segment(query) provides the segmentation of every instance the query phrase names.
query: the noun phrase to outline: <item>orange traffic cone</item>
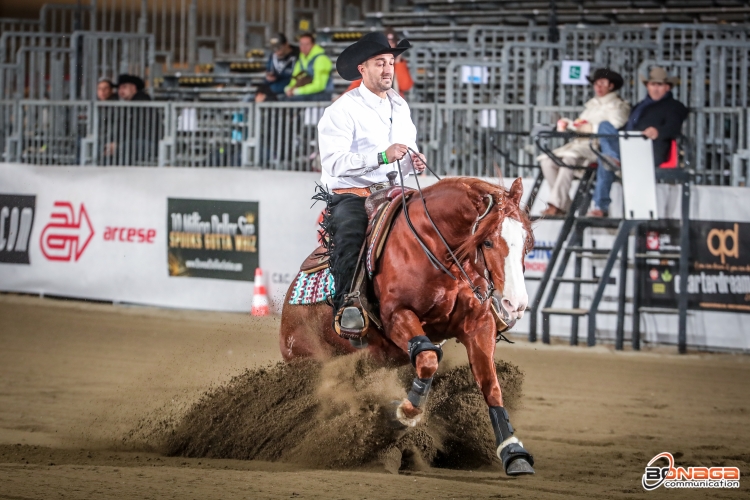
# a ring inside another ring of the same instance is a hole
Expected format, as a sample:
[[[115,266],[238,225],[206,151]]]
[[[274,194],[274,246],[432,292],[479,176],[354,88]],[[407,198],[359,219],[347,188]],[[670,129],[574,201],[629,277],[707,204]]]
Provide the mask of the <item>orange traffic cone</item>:
[[[255,272],[253,301],[252,305],[251,314],[254,316],[265,316],[269,314],[269,303],[265,286],[263,283],[263,279],[262,270],[258,267]]]

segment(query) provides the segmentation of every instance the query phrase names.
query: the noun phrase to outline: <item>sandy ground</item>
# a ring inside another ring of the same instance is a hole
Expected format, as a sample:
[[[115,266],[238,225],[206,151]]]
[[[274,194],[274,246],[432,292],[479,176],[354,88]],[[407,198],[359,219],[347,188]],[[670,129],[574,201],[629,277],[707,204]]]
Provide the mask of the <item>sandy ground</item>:
[[[692,354],[680,357],[667,348],[643,352],[615,352],[607,347],[588,348],[531,344],[523,341],[499,347],[498,357],[516,364],[525,374],[520,407],[511,414],[518,435],[536,458],[536,476],[513,479],[504,476],[499,465],[472,471],[431,468],[394,474],[377,467],[349,470],[325,470],[271,462],[167,457],[143,444],[134,450],[128,437],[141,422],[182,414],[205,390],[220,386],[247,368],[279,361],[277,342],[278,317],[255,319],[246,315],[166,310],[0,295],[0,499],[105,498],[628,498],[644,496],[679,498],[748,498],[750,465],[750,357],[744,355]],[[739,490],[689,490],[644,492],[640,483],[646,462],[662,450],[675,454],[679,465],[737,465],[744,476]],[[445,353],[453,364],[466,361],[461,346],[450,344]]]

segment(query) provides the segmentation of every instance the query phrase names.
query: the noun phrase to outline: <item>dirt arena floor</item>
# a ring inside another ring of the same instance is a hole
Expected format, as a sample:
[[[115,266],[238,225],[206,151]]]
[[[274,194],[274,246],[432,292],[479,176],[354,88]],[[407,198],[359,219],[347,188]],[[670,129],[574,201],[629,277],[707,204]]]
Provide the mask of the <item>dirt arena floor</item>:
[[[536,458],[536,476],[508,479],[497,462],[473,470],[465,468],[410,467],[407,471],[374,463],[349,467],[332,467],[288,458],[274,461],[167,456],[159,441],[160,423],[179,421],[207,391],[214,394],[246,370],[267,366],[280,360],[277,344],[278,317],[256,319],[246,315],[169,310],[44,299],[0,294],[0,499],[140,498],[167,499],[298,498],[648,498],[750,498],[750,356],[696,353],[678,357],[670,347],[638,352],[615,352],[607,346],[592,348],[530,344],[520,339],[515,345],[500,345],[497,357],[517,366],[524,376],[511,416],[518,435]],[[738,465],[742,475],[740,490],[642,490],[641,479],[646,463],[663,450],[674,454],[679,465]],[[466,362],[462,347],[450,342],[444,360],[457,367]],[[488,421],[486,411],[475,416]]]

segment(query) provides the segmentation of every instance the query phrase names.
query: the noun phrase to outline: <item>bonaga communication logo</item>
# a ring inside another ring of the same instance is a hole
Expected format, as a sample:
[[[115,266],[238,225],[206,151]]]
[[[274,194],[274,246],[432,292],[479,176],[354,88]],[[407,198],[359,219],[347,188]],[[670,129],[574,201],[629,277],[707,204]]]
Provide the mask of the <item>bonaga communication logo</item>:
[[[654,456],[648,464],[642,477],[642,485],[645,490],[651,491],[663,486],[667,488],[739,488],[740,482],[740,470],[736,467],[675,467],[673,455],[667,451]],[[667,466],[661,467],[654,465],[659,460],[666,460]]]

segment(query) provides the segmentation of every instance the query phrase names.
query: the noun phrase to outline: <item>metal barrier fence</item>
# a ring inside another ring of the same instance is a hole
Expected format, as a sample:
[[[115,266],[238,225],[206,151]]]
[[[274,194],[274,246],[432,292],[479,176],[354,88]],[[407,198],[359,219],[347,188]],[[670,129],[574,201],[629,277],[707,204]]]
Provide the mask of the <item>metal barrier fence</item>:
[[[298,171],[320,171],[317,125],[328,103],[237,103],[66,101],[21,100],[0,102],[0,142],[2,161],[52,165],[102,165],[196,167],[246,167]],[[541,106],[489,104],[413,104],[411,108],[418,135],[418,145],[441,174],[480,176],[524,176],[533,174],[529,169],[538,153],[527,133],[537,124],[553,124],[561,117],[574,118],[581,111],[579,106]],[[717,185],[746,185],[748,178],[748,160],[750,156],[750,110],[737,107],[705,106],[692,110],[682,129],[688,138],[689,155],[699,183]]]

